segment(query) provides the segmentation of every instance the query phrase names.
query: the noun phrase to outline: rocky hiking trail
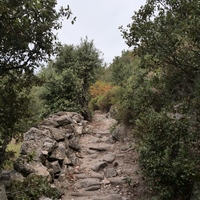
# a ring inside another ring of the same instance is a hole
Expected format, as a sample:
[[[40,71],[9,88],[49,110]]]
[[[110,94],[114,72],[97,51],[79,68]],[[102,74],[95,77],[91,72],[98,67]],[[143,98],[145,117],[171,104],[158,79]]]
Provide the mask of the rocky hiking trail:
[[[133,200],[144,199],[145,192],[146,188],[143,180],[140,174],[137,160],[138,156],[135,146],[135,141],[131,132],[126,126],[117,123],[117,121],[111,117],[109,113],[104,113],[95,111],[91,122],[85,121],[83,117],[79,114],[74,112],[59,112],[51,115],[35,127],[31,127],[24,135],[24,139],[20,149],[20,156],[13,162],[14,170],[4,171],[0,174],[0,182],[4,186],[8,186],[12,180],[23,181],[26,177],[34,175],[43,177],[49,182],[52,188],[56,188],[61,192],[62,196],[60,200]],[[53,200],[43,195],[39,200]]]
[[[94,114],[93,120],[90,124],[92,132],[91,133],[87,133],[80,137],[79,142],[79,150],[75,153],[78,159],[77,164],[68,168],[68,185],[64,191],[63,200],[129,200],[136,199],[140,196],[144,189],[142,183],[141,176],[137,173],[138,169],[137,162],[137,154],[135,150],[135,144],[131,134],[125,134],[126,131],[122,128],[116,132],[116,134],[112,134],[110,132],[113,126],[116,126],[116,121],[107,114],[96,111]]]

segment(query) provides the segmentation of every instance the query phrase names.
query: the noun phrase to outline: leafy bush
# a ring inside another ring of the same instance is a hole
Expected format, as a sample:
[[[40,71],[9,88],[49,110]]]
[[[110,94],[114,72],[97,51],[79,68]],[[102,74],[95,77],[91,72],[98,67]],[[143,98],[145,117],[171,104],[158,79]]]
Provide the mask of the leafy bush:
[[[99,96],[92,98],[89,103],[89,109],[93,111],[95,110],[99,110],[99,108],[97,104],[99,98],[101,98],[101,95],[100,94]]]
[[[32,175],[33,176],[29,176],[23,181],[16,181],[12,182],[10,186],[7,189],[7,195],[9,200],[38,200],[40,197],[45,196],[51,198],[55,200],[60,198],[61,196],[60,192],[56,189],[55,188],[51,188],[50,185],[47,180],[43,177]]]
[[[140,114],[146,112],[150,107],[158,111],[161,109],[162,104],[166,101],[166,97],[162,95],[163,86],[159,82],[159,78],[157,74],[152,71],[150,73],[154,74],[150,76],[149,75],[148,71],[143,69],[135,68],[135,72],[127,81],[126,85],[123,90],[123,94],[120,99],[119,106],[119,114],[118,118],[125,123],[128,123],[133,125],[135,124],[135,120],[139,117]]]
[[[49,63],[47,68],[43,68],[39,76],[44,77],[45,82],[40,92],[40,97],[45,106],[44,115],[45,117],[51,113],[56,112],[61,110],[66,111],[72,111],[81,113],[87,120],[91,119],[91,114],[89,111],[88,105],[90,98],[89,93],[89,89],[90,85],[94,83],[96,79],[98,72],[102,70],[102,61],[100,58],[100,53],[95,47],[93,41],[89,42],[87,38],[81,41],[80,45],[75,46],[73,45],[65,45],[61,47],[55,61]]]
[[[100,109],[100,110],[108,112],[112,105],[118,104],[117,103],[119,100],[119,98],[121,94],[122,88],[118,86],[116,86],[106,92],[105,94],[97,96],[97,97],[91,99],[90,103],[89,104],[91,109],[95,110],[96,109]]]
[[[104,94],[112,88],[113,86],[112,87],[109,83],[101,81],[97,81],[92,85],[91,85],[89,90],[90,94],[92,97],[96,97],[100,95]]]
[[[138,148],[140,156],[139,157],[139,161],[145,176],[149,182],[153,190],[158,193],[160,199],[187,199],[192,189],[194,182],[199,175],[199,162],[198,153],[195,148],[196,141],[198,141],[198,133],[194,131],[191,127],[190,119],[186,118],[179,119],[170,119],[165,112],[158,113],[151,109],[141,115],[139,119],[137,119],[134,131],[135,134],[139,140],[139,144]]]
[[[19,157],[21,145],[21,142],[18,142],[18,143],[14,140],[12,140],[8,145],[6,153],[7,160],[5,160],[5,162],[3,166],[3,169],[8,170],[9,170],[13,169],[13,161],[17,158]]]

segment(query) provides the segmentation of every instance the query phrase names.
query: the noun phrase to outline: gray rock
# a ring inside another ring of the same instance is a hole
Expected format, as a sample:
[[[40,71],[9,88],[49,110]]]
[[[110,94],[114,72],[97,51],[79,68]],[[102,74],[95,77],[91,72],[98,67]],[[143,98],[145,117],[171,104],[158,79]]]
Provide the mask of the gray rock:
[[[102,174],[95,172],[91,172],[90,177],[93,178],[97,178],[102,180],[103,178],[104,180],[104,176]]]
[[[61,116],[55,119],[59,126],[63,126],[67,125],[71,123],[71,121],[67,115],[62,115],[64,116]]]
[[[122,177],[111,177],[113,178],[108,178],[108,180],[109,180],[111,184],[115,184],[119,185],[125,183],[125,179]]]
[[[88,149],[87,152],[87,154],[91,155],[96,154],[94,155],[98,156],[97,152],[94,150],[92,150]]]
[[[76,121],[77,123],[81,123],[84,119],[83,116],[82,116],[79,114],[75,113],[72,117],[72,119]]]
[[[74,124],[73,127],[74,127],[74,131],[76,135],[81,135],[83,132],[83,126],[79,124]]]
[[[87,175],[85,174],[77,174],[74,176],[78,179],[86,179],[87,177]],[[95,177],[90,177],[93,178],[97,178]]]
[[[72,166],[80,165],[80,160],[74,155],[76,154],[72,154],[70,157],[70,164],[74,165]]]
[[[72,164],[71,163],[71,161],[70,160],[66,155],[63,161],[63,164],[66,165]]]
[[[99,185],[93,185],[95,186],[91,186],[85,189],[85,191],[93,191],[98,190],[102,187]]]
[[[54,174],[59,173],[61,172],[61,168],[58,161],[54,161],[54,162],[49,163],[54,172]]]
[[[94,186],[101,185],[101,183],[100,179],[96,178],[87,178],[85,179],[79,179],[75,185],[75,186],[77,189],[86,188],[90,188],[88,187]]]
[[[109,144],[101,143],[97,143],[99,144],[90,145],[89,148],[90,150],[101,151],[105,151],[109,150],[111,146]]]
[[[108,162],[108,163],[112,163],[115,159],[115,155],[113,154],[107,154],[103,156],[102,160]]]
[[[40,176],[51,178],[50,177],[50,175],[48,171],[47,167],[45,167],[42,163],[38,162],[33,162],[35,161],[29,162],[25,162],[24,159],[20,158],[18,158],[14,163],[14,169],[18,172],[22,174],[22,175],[26,177],[27,176],[31,174],[41,175]]]
[[[74,128],[72,124],[69,124],[62,127],[63,129],[64,127],[66,134],[69,133],[73,133],[74,132]]]
[[[19,181],[23,181],[24,177],[18,172],[14,170],[4,170],[6,171],[2,171],[0,175],[0,179],[2,183],[6,186],[8,186],[12,183],[11,182],[15,180]]]
[[[118,125],[112,133],[112,136],[115,140],[120,141],[124,141],[126,133],[125,127],[121,125]]]
[[[34,172],[34,170],[31,163],[30,163],[26,161],[21,157],[17,158],[15,162],[13,164],[14,169],[18,172],[22,174],[24,177],[25,175],[25,177]]]
[[[37,126],[39,128],[32,128],[24,134],[24,141],[21,147],[21,154],[19,158],[14,162],[14,169],[25,177],[30,176],[35,174],[40,175],[47,178],[50,182],[54,182],[55,186],[61,190],[65,187],[69,186],[69,181],[66,175],[70,174],[81,173],[73,166],[80,166],[81,161],[78,158],[82,159],[78,153],[80,149],[78,137],[87,129],[88,123],[82,116],[77,113],[73,112],[59,112],[52,115]],[[100,183],[85,182],[87,183],[83,185],[90,191],[96,190],[95,188],[99,187]],[[70,168],[74,171],[71,173]],[[93,152],[97,153],[96,151]]]
[[[51,178],[50,177],[50,173],[48,171],[47,166],[46,168],[43,164],[42,166],[42,163],[35,163],[32,165],[33,169],[33,173],[39,176],[46,177],[48,177],[49,181]]]
[[[55,128],[59,126],[59,124],[57,122],[50,118],[48,118],[46,119],[38,125],[38,127],[42,126],[53,127]]]
[[[63,141],[65,138],[65,132],[61,129],[54,128],[50,128],[50,131],[53,138],[54,139],[59,142],[59,141]]]
[[[59,143],[59,144],[58,148],[55,149],[49,157],[50,162],[51,160],[54,161],[58,160],[61,161],[65,159],[66,155],[66,149],[64,144],[63,143]]]
[[[129,145],[124,145],[120,147],[121,152],[122,151],[126,151],[130,148]]]
[[[83,192],[85,193],[81,192],[73,192],[72,191],[71,196],[78,197],[89,197],[94,195],[90,192]]]
[[[116,139],[113,138],[113,136],[109,136],[107,140],[106,139],[106,143],[111,144],[112,144],[116,143]]]
[[[109,165],[105,162],[97,162],[92,168],[93,171],[98,172],[108,166]]]
[[[42,151],[48,151],[46,152],[50,153],[59,145],[56,143],[57,142],[49,138],[46,138],[43,143],[42,147]]]
[[[100,139],[95,137],[95,139],[94,137],[91,141],[91,143],[99,143],[100,141]]]
[[[116,177],[118,174],[115,168],[107,168],[105,171],[105,177],[110,178],[112,177]]]
[[[43,132],[36,128],[31,128],[29,131],[24,134],[24,141],[21,147],[20,152],[22,154],[27,155],[28,153],[35,152],[39,152],[40,154],[41,146],[43,142],[47,137]]]
[[[81,150],[80,149],[79,142],[78,138],[73,138],[69,140],[69,147],[74,150],[77,151]]]

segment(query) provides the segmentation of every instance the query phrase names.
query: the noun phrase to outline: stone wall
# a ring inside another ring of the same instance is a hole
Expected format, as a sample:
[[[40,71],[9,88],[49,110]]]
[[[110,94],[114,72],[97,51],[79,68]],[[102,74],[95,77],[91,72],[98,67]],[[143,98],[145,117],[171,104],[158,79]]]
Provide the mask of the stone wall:
[[[82,135],[91,131],[87,121],[85,121],[81,115],[77,113],[73,112],[59,112],[50,116],[37,126],[37,128],[33,127],[27,132],[24,135],[24,140],[20,152],[20,156],[14,163],[14,169],[19,173],[26,177],[32,174],[40,175],[48,178],[49,182],[50,182],[59,188],[66,187],[68,184],[69,179],[68,178],[70,167],[78,166],[80,164],[79,155],[80,148],[79,145],[79,139]]]

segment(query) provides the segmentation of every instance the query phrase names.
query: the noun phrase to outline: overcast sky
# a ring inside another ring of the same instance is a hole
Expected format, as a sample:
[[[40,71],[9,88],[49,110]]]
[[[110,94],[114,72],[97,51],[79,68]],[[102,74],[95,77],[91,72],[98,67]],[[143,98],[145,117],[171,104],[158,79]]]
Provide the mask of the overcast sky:
[[[131,17],[140,7],[140,6],[145,4],[146,0],[83,0],[58,0],[58,6],[65,6],[69,5],[73,13],[73,15],[77,17],[75,24],[73,26],[70,22],[70,20],[64,20],[62,29],[59,31],[58,36],[59,40],[64,44],[72,44],[76,45],[80,43],[80,39],[83,38],[88,37],[89,41],[93,40],[96,48],[100,50],[103,54],[104,61],[110,64],[115,56],[120,56],[123,49],[128,49],[128,48],[124,41],[118,28],[122,25],[125,27],[131,22]]]

